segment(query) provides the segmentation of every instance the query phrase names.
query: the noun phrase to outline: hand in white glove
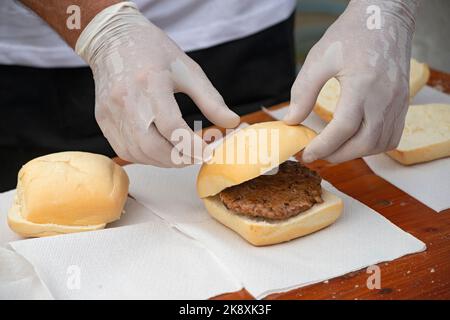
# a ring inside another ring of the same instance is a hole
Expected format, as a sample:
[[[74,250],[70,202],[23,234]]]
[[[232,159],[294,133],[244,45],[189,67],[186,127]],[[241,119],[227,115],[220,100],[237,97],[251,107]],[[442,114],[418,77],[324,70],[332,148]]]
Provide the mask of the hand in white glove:
[[[290,109],[284,120],[289,124],[297,124],[303,121],[314,107],[318,95],[325,82],[333,77],[337,77],[341,87],[341,95],[333,119],[327,126],[304,150],[303,161],[309,162],[319,159],[326,159],[332,162],[340,162],[392,149],[397,146],[402,133],[409,100],[409,68],[412,36],[415,24],[414,17],[418,0],[352,0],[345,11],[311,50],[292,88]],[[376,28],[376,14],[371,16],[373,10],[380,8],[381,28]]]
[[[135,5],[130,2],[123,2],[104,9],[98,14],[83,31],[76,44],[76,52],[86,60],[93,71],[96,90],[96,100],[95,115],[99,126],[117,154],[125,160],[164,167],[171,167],[183,165],[172,161],[172,150],[177,143],[172,135],[175,129],[185,129],[191,140],[192,151],[182,154],[187,164],[201,161],[202,155],[194,154],[194,146],[206,148],[204,141],[190,129],[183,119],[181,113],[174,97],[174,92],[183,92],[189,95],[209,120],[217,125],[227,128],[236,127],[240,118],[226,106],[221,96],[212,85],[200,67],[183,52],[159,29],[142,16]]]

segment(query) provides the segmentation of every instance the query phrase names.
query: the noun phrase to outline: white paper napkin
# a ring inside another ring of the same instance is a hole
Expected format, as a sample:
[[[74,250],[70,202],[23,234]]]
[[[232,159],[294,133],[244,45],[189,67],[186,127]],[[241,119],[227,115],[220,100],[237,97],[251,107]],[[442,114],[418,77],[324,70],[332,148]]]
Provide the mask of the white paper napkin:
[[[450,158],[441,159],[426,163],[404,166],[384,154],[380,154],[366,157],[364,159],[368,166],[379,176],[388,181],[397,187],[415,198],[432,209],[438,212],[442,211],[450,207]]]
[[[141,216],[147,214],[147,222],[134,225],[91,232],[71,234],[12,242],[11,247],[30,261],[43,281],[56,299],[204,299],[224,293],[240,290],[242,287],[218,261],[215,256],[197,242],[176,230],[133,200],[128,200],[127,211]]]
[[[383,153],[378,155],[362,157],[374,173],[381,177],[405,192],[409,194],[437,212],[450,208],[450,158],[436,160],[431,162],[409,166],[403,166]],[[447,94],[428,86],[424,86],[419,92],[413,100],[413,104],[446,103],[450,104],[450,95]],[[313,112],[312,112],[303,123],[317,132],[321,132],[326,125],[324,121]],[[282,119],[288,110],[288,106],[277,110],[262,109],[267,113],[276,119]]]
[[[53,298],[48,289],[42,282],[38,276],[34,268],[27,260],[17,253],[5,247],[0,247],[0,300],[36,300],[53,299]]]
[[[4,245],[11,241],[19,240],[21,237],[12,231],[9,227],[7,221],[7,217],[8,211],[12,204],[16,191],[12,189],[11,191],[0,193],[0,246]]]
[[[196,241],[188,238],[164,222],[148,209],[129,198],[127,202],[121,219],[109,225],[105,230],[44,238],[17,241],[10,243],[15,252],[0,247],[0,299],[52,299],[46,284],[57,299],[145,298],[164,299],[184,298],[189,299],[202,299],[228,292],[240,290],[242,286],[217,262],[216,258]],[[11,231],[6,222],[6,215],[15,194],[15,190],[0,194],[0,245],[22,238]],[[80,272],[80,289],[66,285],[79,270]],[[21,271],[12,274],[12,270]]]
[[[424,250],[425,244],[397,227],[376,212],[333,188],[330,184],[324,182],[324,187],[341,197],[345,202],[345,210],[342,217],[333,225],[312,235],[283,244],[261,248],[253,247],[233,232],[211,218],[207,213],[195,192],[195,181],[199,166],[192,166],[173,173],[172,169],[164,169],[139,165],[130,165],[125,168],[131,180],[130,193],[140,202],[190,236],[198,240],[212,251],[232,272],[244,285],[247,290],[257,298],[263,297],[269,293],[283,291],[332,278],[383,261],[393,260],[404,255]]]

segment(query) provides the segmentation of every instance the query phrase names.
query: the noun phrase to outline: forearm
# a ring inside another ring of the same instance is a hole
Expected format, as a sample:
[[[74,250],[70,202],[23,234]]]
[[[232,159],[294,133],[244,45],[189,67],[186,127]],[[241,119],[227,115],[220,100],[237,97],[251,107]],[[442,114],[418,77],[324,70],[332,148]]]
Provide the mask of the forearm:
[[[48,0],[44,1],[40,0],[21,0],[21,2],[35,12],[53,28],[72,48],[74,48],[77,40],[83,30],[96,14],[105,8],[122,1],[120,0],[98,0],[94,1],[90,0]],[[69,28],[67,24],[67,20],[70,16],[72,12],[67,12],[69,7],[76,4],[80,9],[80,28]]]

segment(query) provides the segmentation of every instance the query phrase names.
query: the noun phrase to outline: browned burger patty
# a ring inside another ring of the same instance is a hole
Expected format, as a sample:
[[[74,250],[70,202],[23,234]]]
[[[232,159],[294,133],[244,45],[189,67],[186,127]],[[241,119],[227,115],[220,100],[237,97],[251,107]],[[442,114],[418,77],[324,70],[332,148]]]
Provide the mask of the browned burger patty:
[[[292,161],[286,161],[280,165],[278,173],[271,175],[262,175],[256,178],[238,185],[230,187],[220,192],[220,199],[228,209],[240,214],[255,217],[277,220],[287,219],[311,208],[314,204],[323,202],[321,195],[321,177],[315,172],[310,170],[298,162]]]

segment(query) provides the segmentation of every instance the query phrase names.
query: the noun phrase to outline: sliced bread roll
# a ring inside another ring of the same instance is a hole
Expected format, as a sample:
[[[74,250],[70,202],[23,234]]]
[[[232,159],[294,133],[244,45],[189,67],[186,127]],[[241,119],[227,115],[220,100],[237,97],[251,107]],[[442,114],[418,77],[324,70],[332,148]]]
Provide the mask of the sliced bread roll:
[[[220,198],[219,193],[225,189],[253,179],[265,173],[289,159],[293,155],[300,151],[316,136],[315,132],[304,126],[290,126],[281,121],[271,121],[251,125],[225,138],[215,150],[212,160],[203,164],[199,172],[197,180],[197,191],[207,210],[212,217],[238,234],[253,245],[258,246],[271,245],[291,240],[314,232],[324,228],[335,222],[342,214],[344,205],[342,199],[322,189],[322,195],[323,203],[319,203],[293,217],[275,221],[270,219],[250,217],[239,214],[227,208]],[[274,159],[273,166],[268,167],[267,159]],[[261,150],[267,151],[266,155],[262,156]],[[255,139],[245,139],[245,137],[255,137]],[[241,156],[246,161],[240,161]],[[251,161],[252,157],[255,161]]]
[[[332,78],[323,87],[318,97],[314,110],[324,121],[329,122],[333,118],[333,114],[336,108],[340,94],[340,84],[336,78]],[[425,64],[412,59],[411,58],[410,77],[410,98],[412,99],[427,82],[430,75],[429,67]]]
[[[450,105],[442,104],[429,104],[425,105],[412,105],[409,109],[406,118],[405,126],[401,140],[397,149],[387,152],[388,155],[397,161],[405,165],[409,165],[433,160],[450,156]]]

